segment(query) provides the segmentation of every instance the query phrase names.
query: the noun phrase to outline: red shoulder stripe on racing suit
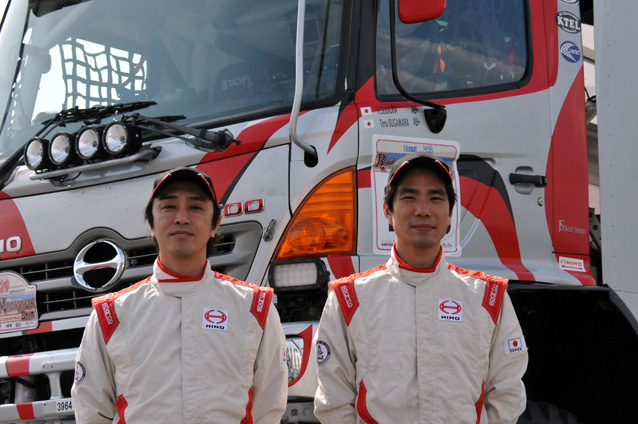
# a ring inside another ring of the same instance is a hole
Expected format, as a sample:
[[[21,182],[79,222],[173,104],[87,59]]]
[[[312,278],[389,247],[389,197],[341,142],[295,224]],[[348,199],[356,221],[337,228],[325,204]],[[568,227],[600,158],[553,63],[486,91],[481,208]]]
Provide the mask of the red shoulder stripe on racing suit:
[[[481,394],[478,400],[475,405],[477,414],[477,419],[476,424],[480,424],[482,411],[484,402],[485,390],[485,382],[483,381],[481,390]]]
[[[272,302],[273,293],[274,293],[273,289],[268,287],[262,287],[243,281],[234,278],[215,271],[214,273],[216,278],[221,279],[240,285],[252,288],[253,290],[253,300],[251,308],[251,313],[253,314],[263,330],[265,326],[269,309]]]
[[[116,406],[117,411],[119,417],[118,424],[126,424],[125,417],[125,410],[128,405],[128,403],[123,395],[119,395],[117,399]]]
[[[114,306],[115,299],[116,299],[122,295],[131,291],[150,280],[150,277],[149,277],[129,287],[122,290],[92,299],[92,304],[96,312],[99,324],[103,334],[105,344],[107,344],[118,326],[119,322]]]
[[[341,309],[346,325],[349,325],[359,305],[353,281],[337,281],[330,285],[334,291]]]
[[[362,273],[358,273],[333,281],[329,283],[329,288],[334,290],[336,296],[339,303],[342,314],[347,325],[349,325],[353,316],[358,308],[359,304],[354,285],[355,280],[369,275],[373,273],[386,268],[385,264],[378,267],[370,269]]]
[[[256,286],[252,289],[254,290],[253,301],[251,308],[251,312],[255,317],[263,330],[265,326],[270,305],[271,305],[273,294],[273,288],[261,287]]]
[[[363,380],[362,379],[359,385],[359,390],[357,400],[357,411],[362,420],[367,424],[378,424],[376,420],[371,416],[367,408],[366,398],[367,396],[367,390],[365,387]]]
[[[482,306],[487,310],[495,324],[497,323],[501,308],[503,299],[508,285],[508,281],[506,278],[491,276],[479,271],[470,271],[448,264],[450,270],[455,271],[461,274],[466,275],[483,280],[486,284]]]
[[[494,277],[490,276],[486,281],[486,286],[483,301],[483,307],[487,310],[495,324],[497,323],[501,308],[504,295],[506,291],[508,283],[508,280],[500,277]]]
[[[253,386],[249,389],[248,396],[248,402],[246,408],[246,415],[239,424],[253,424],[252,411],[253,390]]]

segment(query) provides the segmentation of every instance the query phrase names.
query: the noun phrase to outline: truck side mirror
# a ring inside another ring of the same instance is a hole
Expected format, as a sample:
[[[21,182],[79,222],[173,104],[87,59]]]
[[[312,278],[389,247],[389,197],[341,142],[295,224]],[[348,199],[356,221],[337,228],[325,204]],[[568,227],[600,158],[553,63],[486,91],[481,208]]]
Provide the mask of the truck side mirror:
[[[446,0],[398,0],[398,15],[401,22],[408,24],[429,21],[437,18],[444,12],[446,5]]]

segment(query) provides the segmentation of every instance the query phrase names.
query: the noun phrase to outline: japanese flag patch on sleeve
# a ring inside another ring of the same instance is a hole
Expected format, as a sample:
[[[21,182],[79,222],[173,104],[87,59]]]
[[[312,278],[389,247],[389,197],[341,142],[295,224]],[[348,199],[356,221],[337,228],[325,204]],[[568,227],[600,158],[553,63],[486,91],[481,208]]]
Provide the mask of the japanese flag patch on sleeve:
[[[525,340],[524,336],[521,335],[520,337],[512,338],[505,341],[505,353],[506,355],[519,352],[526,351],[528,350]]]

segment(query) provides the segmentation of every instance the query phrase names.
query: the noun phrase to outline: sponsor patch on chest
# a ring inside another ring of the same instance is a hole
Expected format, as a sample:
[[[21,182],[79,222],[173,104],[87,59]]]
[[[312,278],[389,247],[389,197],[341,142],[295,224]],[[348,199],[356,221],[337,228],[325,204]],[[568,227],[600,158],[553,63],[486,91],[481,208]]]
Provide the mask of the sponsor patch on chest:
[[[202,323],[203,329],[209,330],[226,331],[228,327],[229,317],[228,312],[225,310],[204,307],[203,312]]]
[[[520,336],[515,338],[509,339],[505,341],[505,353],[506,355],[510,354],[524,351],[528,350],[525,340],[524,336]]]
[[[463,312],[462,301],[458,300],[446,299],[439,299],[438,306],[438,320],[444,321],[448,321],[459,322],[463,321]]]

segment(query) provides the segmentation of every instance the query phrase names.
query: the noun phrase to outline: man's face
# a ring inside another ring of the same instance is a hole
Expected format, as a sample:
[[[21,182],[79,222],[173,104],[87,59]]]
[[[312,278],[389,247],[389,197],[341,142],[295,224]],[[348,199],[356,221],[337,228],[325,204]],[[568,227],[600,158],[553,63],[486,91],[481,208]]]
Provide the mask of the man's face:
[[[173,261],[198,259],[205,260],[208,240],[215,235],[219,224],[212,226],[214,208],[212,200],[194,183],[187,181],[178,181],[169,185],[156,194],[152,206],[154,225],[151,231],[151,236],[155,237],[159,247],[161,260],[164,265],[168,265]]]
[[[383,206],[385,216],[393,227],[397,238],[396,246],[397,252],[407,264],[416,267],[424,267],[422,260],[438,256],[441,240],[445,235],[451,219],[448,198],[443,181],[433,170],[417,168],[407,171],[399,182],[393,201],[393,210],[392,213],[385,202]]]

